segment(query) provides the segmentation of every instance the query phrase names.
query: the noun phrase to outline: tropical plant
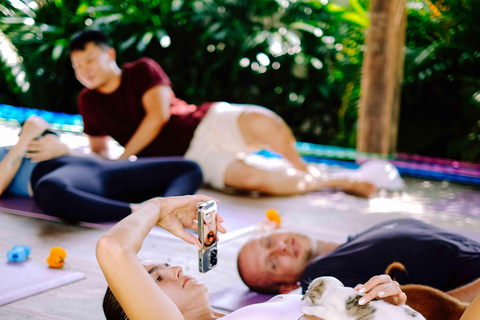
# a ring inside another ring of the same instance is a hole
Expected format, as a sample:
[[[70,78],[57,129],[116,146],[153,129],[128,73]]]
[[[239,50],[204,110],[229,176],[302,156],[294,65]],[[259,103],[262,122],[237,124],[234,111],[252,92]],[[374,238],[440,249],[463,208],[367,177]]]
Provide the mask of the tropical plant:
[[[336,140],[337,126],[337,114],[343,94],[351,77],[357,77],[360,63],[361,30],[369,23],[364,10],[342,8],[329,4],[325,0],[287,1],[263,0],[254,2],[215,0],[208,1],[190,0],[145,1],[139,0],[127,1],[44,1],[37,7],[27,0],[10,0],[1,10],[4,16],[0,28],[10,39],[24,59],[23,65],[31,85],[29,91],[18,98],[25,105],[75,113],[75,94],[80,88],[72,74],[66,49],[69,37],[76,31],[89,27],[103,28],[110,34],[117,49],[119,62],[124,62],[145,55],[156,59],[171,77],[177,95],[194,103],[209,100],[225,100],[242,103],[253,103],[267,106],[284,116],[300,139],[325,143]]]
[[[7,0],[0,8],[0,30],[19,56],[18,64],[10,65],[4,61],[0,66],[4,73],[0,77],[0,102],[11,101],[27,106],[74,113],[76,109],[75,98],[81,87],[74,77],[66,47],[72,33],[87,28],[101,28],[110,33],[120,64],[146,55],[158,61],[170,77],[177,95],[191,103],[222,100],[263,105],[279,113],[289,124],[300,141],[355,147],[361,70],[365,35],[369,23],[368,12],[369,0],[237,0],[68,0]],[[475,39],[480,24],[476,15],[480,3],[475,0],[408,0],[407,48],[400,122],[399,147],[401,151],[471,160],[478,160],[480,156],[479,125],[479,41]]]
[[[446,0],[431,1],[427,0],[409,0],[408,7],[407,47],[402,98],[399,149],[406,152],[474,161],[480,160],[480,42],[477,35],[480,31],[480,19],[477,14],[480,9],[480,2],[473,0],[464,0],[460,1]]]

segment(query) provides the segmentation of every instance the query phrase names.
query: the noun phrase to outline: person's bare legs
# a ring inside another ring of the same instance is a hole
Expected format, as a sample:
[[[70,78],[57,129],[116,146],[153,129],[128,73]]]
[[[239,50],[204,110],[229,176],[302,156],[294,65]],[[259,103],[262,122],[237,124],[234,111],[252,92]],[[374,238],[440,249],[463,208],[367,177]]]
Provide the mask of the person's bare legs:
[[[278,195],[292,195],[315,191],[325,188],[338,188],[347,193],[362,197],[368,197],[376,192],[376,188],[373,184],[363,181],[345,179],[325,180],[303,171],[292,168],[281,169],[273,171],[266,171],[247,164],[241,160],[237,160],[227,168],[225,176],[225,185],[242,190],[260,191],[267,194]]]
[[[363,197],[368,197],[376,192],[376,187],[370,182],[347,179],[324,180],[313,174],[308,173],[307,167],[295,148],[295,139],[291,130],[285,122],[276,114],[268,110],[252,108],[240,114],[238,122],[240,131],[247,145],[251,147],[265,147],[282,155],[294,168],[268,172],[239,161],[229,166],[226,172],[225,184],[238,189],[253,190],[275,195],[290,195],[319,190],[323,188],[341,188],[344,192]]]
[[[239,116],[238,123],[240,131],[247,145],[254,147],[266,147],[272,151],[279,153],[297,169],[306,172],[307,168],[300,156],[295,149],[295,139],[290,128],[278,115],[268,110],[259,109],[259,113],[254,110],[247,110]]]

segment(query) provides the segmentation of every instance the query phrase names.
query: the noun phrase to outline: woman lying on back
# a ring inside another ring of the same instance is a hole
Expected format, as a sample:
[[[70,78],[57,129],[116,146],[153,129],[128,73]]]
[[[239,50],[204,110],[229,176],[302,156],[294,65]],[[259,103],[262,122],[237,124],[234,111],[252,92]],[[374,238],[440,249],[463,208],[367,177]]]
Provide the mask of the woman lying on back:
[[[96,249],[97,259],[109,285],[104,301],[104,311],[108,320],[128,319],[135,320],[157,319],[174,320],[207,320],[220,318],[229,319],[268,320],[294,320],[319,319],[302,315],[301,308],[307,304],[300,295],[290,294],[276,296],[267,302],[248,306],[227,315],[222,314],[212,309],[206,287],[194,278],[184,274],[181,267],[173,267],[160,263],[139,261],[137,255],[146,236],[153,226],[157,225],[190,243],[200,247],[198,239],[183,228],[189,228],[197,232],[196,222],[198,204],[213,199],[202,195],[161,198],[149,200],[138,210],[118,223],[99,240]],[[400,289],[398,283],[393,282],[387,275],[373,278],[365,284],[366,293],[364,297],[367,302],[378,297],[379,292],[384,291],[382,298],[394,304],[405,304],[406,296]],[[223,219],[218,215],[217,228],[221,233],[226,231],[222,225]]]
[[[178,158],[158,158],[140,159],[136,161],[114,161],[90,157],[72,156],[69,149],[50,128],[49,124],[40,117],[30,117],[24,124],[17,143],[9,148],[0,148],[0,194],[11,194],[25,197],[32,196],[44,213],[71,221],[86,221],[91,222],[118,221],[136,210],[141,202],[160,196],[175,196],[195,193],[202,182],[202,175],[200,169],[196,163]]]

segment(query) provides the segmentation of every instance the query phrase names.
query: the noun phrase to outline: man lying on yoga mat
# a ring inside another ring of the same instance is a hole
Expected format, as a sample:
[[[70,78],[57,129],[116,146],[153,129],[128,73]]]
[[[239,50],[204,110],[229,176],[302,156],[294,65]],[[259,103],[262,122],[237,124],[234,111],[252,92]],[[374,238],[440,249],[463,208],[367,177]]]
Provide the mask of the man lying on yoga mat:
[[[49,124],[39,117],[31,117],[25,123],[20,134],[18,143],[10,149],[0,147],[0,195],[5,192],[28,197],[33,189],[33,198],[45,213],[71,221],[85,221],[89,222],[118,221],[138,209],[140,203],[153,197],[182,195],[195,193],[202,181],[201,171],[196,163],[178,158],[161,158],[139,159],[135,161],[113,161],[88,157],[70,156],[70,148],[63,144],[55,133],[49,130]]]
[[[184,228],[189,228],[197,232],[196,224],[198,203],[213,199],[202,195],[151,199],[144,203],[141,208],[118,223],[99,240],[96,247],[97,259],[109,285],[103,303],[104,312],[108,320],[140,319],[191,320],[208,320],[217,318],[247,320],[279,320],[320,319],[312,316],[303,316],[301,309],[307,302],[301,300],[302,296],[293,294],[276,296],[268,302],[246,306],[226,316],[212,309],[209,303],[209,297],[206,287],[194,278],[184,274],[181,267],[172,267],[162,263],[152,262],[142,262],[138,260],[137,254],[150,230],[157,225],[186,241],[200,247],[197,237],[187,232]],[[406,297],[397,284],[385,275],[373,279],[365,284],[365,304],[379,296],[393,304],[400,305],[405,304]],[[226,231],[222,225],[223,219],[218,215],[217,228],[221,233]]]
[[[108,157],[108,137],[112,137],[126,148],[120,159],[126,159],[133,154],[142,157],[178,155],[197,162],[202,170],[205,183],[222,190],[227,186],[243,190],[254,190],[273,195],[289,195],[319,190],[323,188],[337,188],[360,197],[368,197],[376,192],[376,187],[369,182],[347,179],[324,180],[313,170],[309,170],[295,150],[295,139],[290,129],[280,117],[266,108],[250,105],[237,105],[224,102],[209,102],[197,107],[177,98],[172,90],[170,79],[155,61],[145,58],[123,65],[121,69],[116,64],[116,54],[106,35],[99,31],[88,30],[73,35],[70,45],[71,61],[77,78],[86,88],[78,95],[78,106],[84,122],[84,132],[88,135],[93,152]],[[245,156],[255,148],[265,147],[280,154],[290,163],[291,167],[272,171],[245,162]]]
[[[278,232],[256,238],[246,243],[238,254],[238,268],[240,276],[251,290],[268,293],[286,293],[301,285],[304,291],[311,280],[321,276],[332,276],[342,281],[344,285],[353,287],[366,281],[374,275],[384,273],[388,265],[395,261],[401,262],[406,268],[407,274],[398,276],[397,281],[401,284],[421,284],[433,287],[446,292],[464,302],[470,302],[480,291],[480,243],[474,241],[458,234],[454,234],[414,219],[398,219],[380,223],[365,231],[350,237],[345,244],[311,240],[308,236],[296,233]]]

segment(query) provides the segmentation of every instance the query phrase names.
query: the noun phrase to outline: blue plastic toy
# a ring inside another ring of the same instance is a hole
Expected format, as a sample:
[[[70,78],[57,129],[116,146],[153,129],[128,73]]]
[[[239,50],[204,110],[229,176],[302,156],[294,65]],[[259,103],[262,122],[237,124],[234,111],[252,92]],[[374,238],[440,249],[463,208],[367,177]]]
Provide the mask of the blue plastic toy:
[[[28,257],[31,251],[31,249],[29,246],[25,246],[15,245],[11,250],[7,252],[7,257],[8,261],[15,262],[21,262],[25,261]]]

